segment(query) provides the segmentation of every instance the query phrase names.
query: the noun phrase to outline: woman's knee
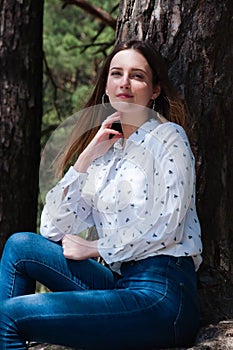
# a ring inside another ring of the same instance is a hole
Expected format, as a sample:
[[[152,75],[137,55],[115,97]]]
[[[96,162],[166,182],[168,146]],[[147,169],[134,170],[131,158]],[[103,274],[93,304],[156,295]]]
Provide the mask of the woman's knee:
[[[3,258],[5,254],[7,257],[10,253],[11,257],[13,253],[17,255],[22,256],[22,253],[25,251],[31,250],[34,244],[34,241],[38,235],[36,233],[28,232],[19,232],[11,235],[8,239],[4,247]]]

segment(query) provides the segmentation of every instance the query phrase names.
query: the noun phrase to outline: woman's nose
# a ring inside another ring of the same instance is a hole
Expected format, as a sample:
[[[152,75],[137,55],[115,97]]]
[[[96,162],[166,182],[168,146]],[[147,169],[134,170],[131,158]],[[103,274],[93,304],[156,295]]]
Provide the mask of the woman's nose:
[[[129,88],[130,86],[130,80],[128,75],[123,75],[122,78],[120,86],[121,84],[121,88]]]

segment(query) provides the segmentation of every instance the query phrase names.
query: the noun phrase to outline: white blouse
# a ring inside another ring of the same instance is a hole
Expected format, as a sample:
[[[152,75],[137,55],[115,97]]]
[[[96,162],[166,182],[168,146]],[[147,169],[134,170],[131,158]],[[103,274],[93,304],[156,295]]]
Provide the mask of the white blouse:
[[[150,119],[131,135],[123,147],[123,140],[118,140],[108,152],[94,161],[89,167],[86,173],[78,173],[72,166],[55,187],[48,192],[41,218],[41,234],[51,240],[58,241],[67,233],[78,234],[95,225],[98,233],[98,249],[99,253],[112,270],[119,272],[121,263],[126,261],[143,259],[147,257],[164,254],[175,256],[192,256],[197,270],[202,260],[201,256],[202,248],[200,226],[196,211],[195,200],[195,161],[184,128],[172,122],[161,123],[154,119]],[[65,189],[69,190],[64,194]]]

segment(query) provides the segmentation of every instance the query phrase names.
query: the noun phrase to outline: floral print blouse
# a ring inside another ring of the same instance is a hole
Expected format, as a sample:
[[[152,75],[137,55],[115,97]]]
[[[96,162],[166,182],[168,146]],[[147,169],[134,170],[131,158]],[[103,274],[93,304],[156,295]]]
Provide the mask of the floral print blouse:
[[[152,256],[164,254],[175,256],[192,256],[197,270],[202,260],[201,256],[202,248],[200,226],[196,211],[195,200],[195,161],[184,128],[172,122],[161,123],[157,120],[151,118],[138,129],[127,139],[124,148],[122,139],[117,141],[107,153],[93,162],[89,167],[86,173],[78,173],[72,166],[55,187],[48,192],[41,218],[41,234],[51,240],[58,241],[66,234],[78,234],[95,225],[98,233],[98,249],[99,253],[113,271],[119,272],[121,263],[126,261],[143,259]]]

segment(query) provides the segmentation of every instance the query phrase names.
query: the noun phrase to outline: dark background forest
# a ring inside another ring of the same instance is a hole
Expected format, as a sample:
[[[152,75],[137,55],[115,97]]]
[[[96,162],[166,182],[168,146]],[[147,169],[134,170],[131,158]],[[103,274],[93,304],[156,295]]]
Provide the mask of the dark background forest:
[[[51,134],[60,123],[82,107],[93,86],[101,61],[113,46],[115,42],[130,38],[148,39],[154,42],[157,48],[165,57],[169,66],[169,75],[187,104],[189,133],[190,140],[195,154],[197,167],[197,200],[198,212],[201,223],[204,248],[203,256],[204,260],[198,275],[198,283],[202,313],[203,324],[233,319],[233,250],[232,246],[233,188],[233,100],[232,96],[233,76],[232,64],[233,60],[233,1],[181,0],[112,1],[98,0],[89,2],[74,0],[70,1],[50,0],[25,0],[19,1],[1,0],[0,5],[1,16],[0,45],[0,245],[1,252],[7,239],[15,231],[38,231],[38,219],[42,204],[39,193],[39,170],[41,150]]]

